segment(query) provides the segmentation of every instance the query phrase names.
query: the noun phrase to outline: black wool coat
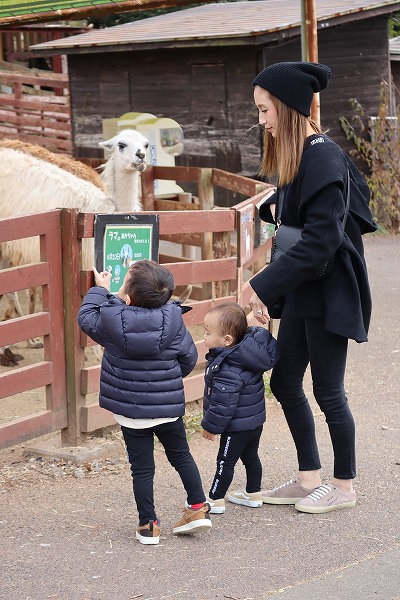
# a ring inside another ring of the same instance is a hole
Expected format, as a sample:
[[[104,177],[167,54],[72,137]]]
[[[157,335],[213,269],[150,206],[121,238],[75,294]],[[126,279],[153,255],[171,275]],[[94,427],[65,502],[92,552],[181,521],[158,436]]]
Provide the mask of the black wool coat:
[[[302,238],[283,255],[250,280],[251,287],[267,307],[271,307],[289,297],[293,302],[296,317],[324,317],[326,330],[360,342],[367,341],[371,312],[371,296],[361,234],[377,230],[369,209],[369,190],[365,179],[341,148],[326,135],[316,134],[307,138],[297,178],[285,188],[284,207],[281,220],[283,224],[302,226]],[[310,281],[310,277],[335,253],[335,271],[328,277],[320,281]],[[351,186],[350,209],[344,231],[342,221],[345,209],[346,177],[349,168]],[[264,221],[273,222],[270,205],[277,200],[274,194],[260,209],[260,216]]]

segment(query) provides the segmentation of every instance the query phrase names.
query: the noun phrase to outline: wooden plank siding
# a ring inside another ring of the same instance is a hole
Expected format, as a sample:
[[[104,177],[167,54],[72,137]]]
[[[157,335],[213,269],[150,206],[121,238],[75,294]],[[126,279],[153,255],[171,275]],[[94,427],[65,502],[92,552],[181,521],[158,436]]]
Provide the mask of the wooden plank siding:
[[[71,90],[73,132],[76,157],[100,158],[103,154],[96,144],[102,139],[102,119],[117,117],[127,112],[147,112],[177,120],[184,130],[184,153],[175,159],[177,165],[219,168],[256,177],[260,161],[262,136],[257,124],[257,115],[252,98],[252,80],[259,70],[272,62],[301,60],[300,37],[285,40],[285,44],[267,43],[263,45],[225,46],[222,40],[219,46],[207,47],[165,48],[114,52],[112,47],[96,52],[68,55]],[[336,141],[348,150],[352,148],[346,141],[338,119],[343,115],[352,118],[350,99],[356,97],[370,114],[376,113],[379,102],[380,80],[389,78],[388,37],[388,16],[374,16],[320,29],[318,34],[319,60],[329,65],[333,72],[330,84],[320,97],[322,125]],[[216,205],[231,206],[242,199],[237,193],[223,189],[215,189]],[[193,191],[189,182],[184,191]]]

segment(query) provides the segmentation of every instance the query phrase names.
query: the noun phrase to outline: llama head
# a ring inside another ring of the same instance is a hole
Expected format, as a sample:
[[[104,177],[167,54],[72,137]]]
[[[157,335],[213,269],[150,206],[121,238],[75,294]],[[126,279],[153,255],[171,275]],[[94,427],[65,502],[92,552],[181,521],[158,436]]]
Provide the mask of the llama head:
[[[104,148],[113,155],[115,161],[122,170],[143,172],[146,168],[145,154],[149,145],[148,140],[138,132],[134,130],[127,129],[120,132],[112,138],[106,141],[99,142],[99,145]]]

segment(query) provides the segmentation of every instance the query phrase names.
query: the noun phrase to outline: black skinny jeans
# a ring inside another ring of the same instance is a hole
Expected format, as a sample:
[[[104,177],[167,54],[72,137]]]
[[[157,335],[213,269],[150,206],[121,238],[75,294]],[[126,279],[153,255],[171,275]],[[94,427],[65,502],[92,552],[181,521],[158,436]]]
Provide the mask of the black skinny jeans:
[[[311,409],[303,389],[303,381],[305,370],[310,362],[314,396],[325,417],[328,426],[334,452],[334,477],[341,479],[353,479],[356,474],[355,443],[355,426],[353,417],[349,407],[344,387],[344,379],[347,355],[348,339],[326,331],[323,318],[294,318],[291,303],[284,307],[277,338],[280,354],[279,359],[272,372],[270,384],[272,392],[281,404],[296,447],[300,471],[319,470],[321,466],[315,433],[315,424]]]
[[[154,476],[155,472],[154,451],[154,434],[158,438],[165,450],[168,460],[178,473],[186,491],[188,504],[198,504],[206,501],[198,468],[190,452],[182,417],[175,421],[143,429],[134,429],[121,426],[131,468],[134,495],[139,515],[139,525],[147,524],[151,520],[156,520],[154,501]]]
[[[215,476],[210,489],[209,497],[212,499],[222,499],[226,494],[234,476],[234,467],[240,458],[245,468],[247,481],[246,486],[247,493],[259,492],[261,488],[262,470],[262,466],[258,454],[259,442],[263,427],[261,426],[253,430],[233,432],[226,432],[221,435],[219,449],[217,457],[217,467]]]

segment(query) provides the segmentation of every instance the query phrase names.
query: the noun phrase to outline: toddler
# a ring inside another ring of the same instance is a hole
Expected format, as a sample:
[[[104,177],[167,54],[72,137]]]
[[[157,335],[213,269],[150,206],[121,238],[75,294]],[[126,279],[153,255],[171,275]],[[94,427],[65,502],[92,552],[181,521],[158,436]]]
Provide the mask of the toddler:
[[[220,434],[220,440],[216,471],[209,493],[211,513],[225,513],[225,495],[230,502],[249,507],[261,507],[263,502],[261,491],[262,467],[258,454],[259,443],[266,415],[263,373],[273,367],[276,359],[276,341],[267,329],[260,327],[248,327],[247,318],[242,308],[234,303],[225,303],[212,308],[204,317],[204,341],[209,351],[206,356],[207,362],[203,407],[204,413],[202,424],[204,438],[213,440],[216,434]],[[239,458],[243,462],[246,472],[246,489],[226,494],[234,476],[234,468]]]
[[[164,447],[169,462],[179,474],[187,494],[186,507],[181,518],[172,529],[175,534],[188,534],[211,529],[211,522],[198,468],[190,452],[182,417],[185,411],[185,398],[182,378],[191,372],[196,364],[197,352],[193,339],[183,323],[181,306],[169,301],[175,286],[172,273],[154,261],[141,260],[132,264],[127,272],[117,297],[110,293],[111,273],[94,271],[97,287],[91,288],[84,299],[78,315],[78,322],[81,329],[104,348],[101,370],[99,405],[112,412],[122,431],[131,467],[134,495],[139,516],[136,538],[143,544],[159,544],[160,523],[155,511],[153,486],[155,470],[154,455],[154,434]]]

